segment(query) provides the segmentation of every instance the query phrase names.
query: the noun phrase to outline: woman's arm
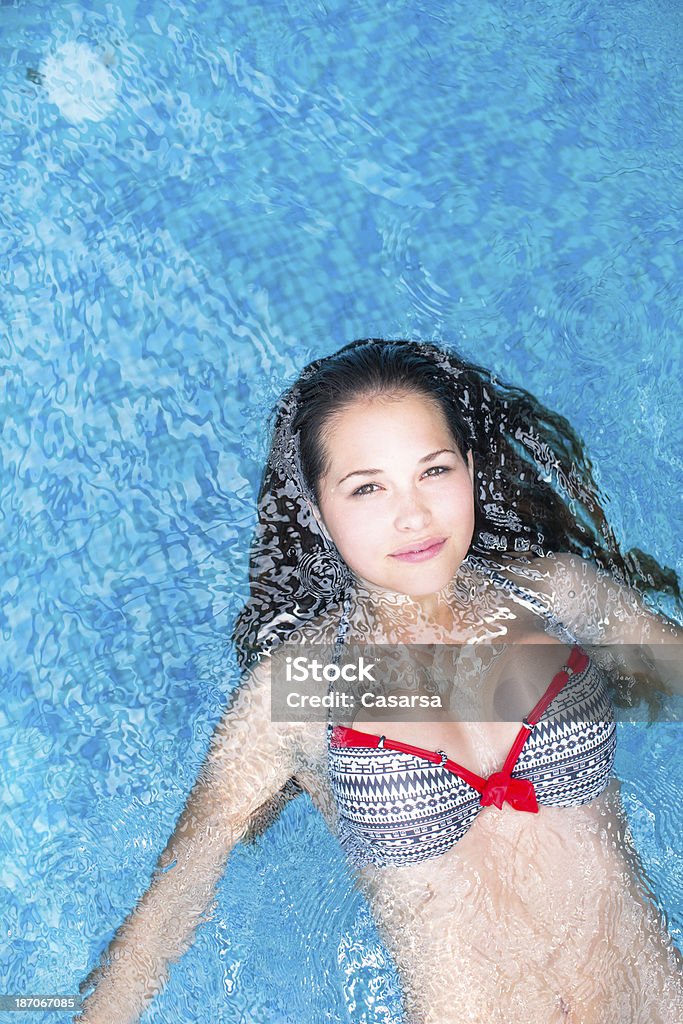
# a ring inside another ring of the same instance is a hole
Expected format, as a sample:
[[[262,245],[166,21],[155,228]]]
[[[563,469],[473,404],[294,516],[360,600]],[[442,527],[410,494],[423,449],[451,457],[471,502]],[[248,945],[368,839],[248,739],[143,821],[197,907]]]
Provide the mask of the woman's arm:
[[[542,586],[550,598],[553,612],[573,633],[580,642],[589,644],[621,645],[620,657],[627,669],[630,664],[640,669],[650,661],[658,678],[676,694],[683,694],[683,628],[665,616],[650,609],[636,590],[617,581],[609,572],[571,552],[548,555],[542,562],[547,569]]]
[[[103,956],[104,963],[91,973],[81,987],[82,992],[96,983],[95,991],[84,1000],[81,1014],[74,1019],[85,1024],[133,1024],[167,980],[169,963],[178,960],[192,943],[196,927],[205,920],[231,848],[248,832],[252,815],[287,782],[295,769],[294,730],[291,724],[272,723],[270,711],[270,660],[265,658],[232,694],[228,708],[214,732],[207,755],[173,833],[161,855],[150,886],[115,935]]]

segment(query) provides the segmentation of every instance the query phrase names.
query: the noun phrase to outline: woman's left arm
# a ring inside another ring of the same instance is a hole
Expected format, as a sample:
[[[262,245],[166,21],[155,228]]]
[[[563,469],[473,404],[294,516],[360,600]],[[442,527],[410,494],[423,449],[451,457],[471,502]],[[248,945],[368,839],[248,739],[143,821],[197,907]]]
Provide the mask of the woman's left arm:
[[[649,608],[638,591],[618,581],[611,573],[572,553],[560,553],[547,556],[542,563],[547,564],[548,572],[544,579],[550,585],[542,587],[550,598],[554,614],[570,628],[580,642],[601,645],[623,645],[622,656],[626,663],[650,663],[657,676],[672,693],[683,695],[683,627],[664,615]]]

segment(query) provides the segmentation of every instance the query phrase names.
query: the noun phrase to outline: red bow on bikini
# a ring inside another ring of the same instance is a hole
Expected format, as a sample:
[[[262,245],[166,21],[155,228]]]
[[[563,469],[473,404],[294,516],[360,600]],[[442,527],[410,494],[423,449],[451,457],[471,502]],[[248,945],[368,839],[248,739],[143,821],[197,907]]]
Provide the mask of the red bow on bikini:
[[[533,784],[528,779],[514,778],[501,772],[496,772],[489,776],[481,796],[480,804],[484,806],[493,804],[501,810],[504,801],[508,802],[514,809],[538,813],[539,809]]]

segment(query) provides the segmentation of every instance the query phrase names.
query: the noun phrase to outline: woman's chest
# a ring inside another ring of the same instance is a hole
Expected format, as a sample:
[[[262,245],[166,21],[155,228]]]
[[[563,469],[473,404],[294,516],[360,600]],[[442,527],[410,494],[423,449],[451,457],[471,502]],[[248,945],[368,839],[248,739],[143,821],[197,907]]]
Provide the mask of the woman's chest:
[[[473,845],[472,834],[484,837],[487,831],[479,822],[491,805],[527,819],[536,819],[540,808],[581,806],[599,796],[610,782],[616,745],[616,729],[604,680],[583,654],[584,667],[564,691],[563,672],[525,723],[431,723],[424,747],[397,740],[395,722],[390,737],[340,726],[330,732],[329,746],[319,750],[319,761],[298,774],[300,782],[309,792],[356,868],[370,863],[378,867],[415,865]]]
[[[413,645],[375,657],[374,668],[376,677],[371,686],[353,692],[350,710],[335,713],[334,721],[371,736],[383,736],[389,747],[393,741],[431,751],[443,751],[450,759],[480,775],[488,775],[502,766],[518,735],[522,722],[553,692],[553,684],[572,660],[572,649],[550,638],[533,634],[503,644],[433,645]],[[579,695],[579,686],[573,686],[574,697]],[[536,738],[531,738],[527,746],[534,747]]]

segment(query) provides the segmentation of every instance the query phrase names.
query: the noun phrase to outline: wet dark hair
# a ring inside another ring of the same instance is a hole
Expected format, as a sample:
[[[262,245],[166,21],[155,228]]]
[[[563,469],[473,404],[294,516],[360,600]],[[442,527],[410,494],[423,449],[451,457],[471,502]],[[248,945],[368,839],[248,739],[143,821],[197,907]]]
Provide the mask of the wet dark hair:
[[[251,596],[237,618],[232,638],[241,668],[249,668],[263,651],[293,634],[301,624],[342,599],[351,583],[339,556],[335,562],[314,519],[308,501],[319,503],[319,483],[326,469],[326,431],[340,411],[359,398],[407,393],[419,394],[439,404],[461,455],[473,451],[475,475],[475,525],[470,554],[490,558],[493,553],[524,553],[529,560],[553,552],[572,552],[588,559],[637,589],[672,596],[681,608],[681,592],[676,574],[636,547],[623,554],[608,521],[584,446],[566,418],[546,407],[526,390],[500,381],[487,369],[467,361],[448,347],[420,341],[371,339],[353,341],[335,354],[310,362],[276,404],[271,446],[258,497],[258,520],[252,543],[250,561]]]

